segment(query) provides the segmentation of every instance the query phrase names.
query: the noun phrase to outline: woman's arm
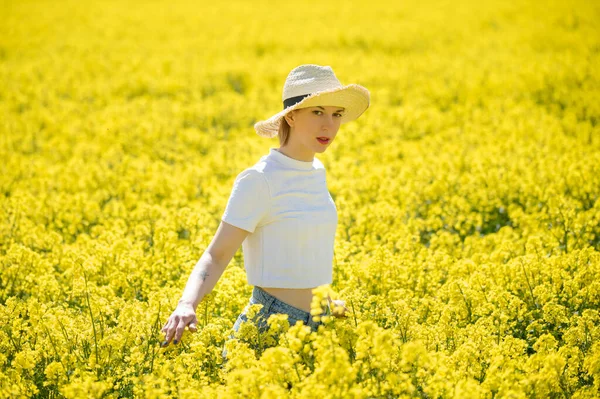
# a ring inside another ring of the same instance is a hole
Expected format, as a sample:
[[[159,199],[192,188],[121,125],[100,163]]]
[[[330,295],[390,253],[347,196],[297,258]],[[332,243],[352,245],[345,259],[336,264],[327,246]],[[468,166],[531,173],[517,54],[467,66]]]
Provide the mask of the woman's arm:
[[[202,254],[200,259],[196,264],[189,277],[181,298],[178,302],[178,305],[185,304],[192,306],[195,310],[204,297],[212,291],[226,268],[227,264],[219,263],[218,259],[214,259],[210,252],[206,251]]]
[[[167,346],[173,337],[175,345],[180,340],[186,325],[192,331],[196,331],[197,321],[195,312],[198,305],[214,288],[229,263],[249,232],[224,222],[221,222],[213,239],[191,272],[181,298],[175,310],[161,330],[165,333],[165,340],[161,346]]]

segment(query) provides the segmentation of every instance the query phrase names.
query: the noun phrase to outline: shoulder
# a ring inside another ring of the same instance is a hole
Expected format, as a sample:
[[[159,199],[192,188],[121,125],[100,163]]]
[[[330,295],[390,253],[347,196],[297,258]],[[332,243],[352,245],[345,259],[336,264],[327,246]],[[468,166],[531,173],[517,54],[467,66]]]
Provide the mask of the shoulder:
[[[268,173],[268,166],[266,162],[261,160],[255,164],[243,170],[237,175],[237,179],[245,177],[251,180],[265,180]]]
[[[236,177],[236,181],[244,180],[248,182],[253,182],[257,184],[262,184],[262,182],[266,180],[264,171],[254,166],[245,169],[240,172]]]
[[[252,175],[255,180],[261,178],[269,184],[274,180],[279,179],[279,173],[282,169],[279,163],[269,159],[263,156],[260,161],[242,171],[240,174],[248,175]]]
[[[237,186],[243,186],[250,190],[256,190],[270,193],[270,185],[267,176],[267,172],[264,166],[260,162],[256,164],[243,170],[237,175],[235,180]]]

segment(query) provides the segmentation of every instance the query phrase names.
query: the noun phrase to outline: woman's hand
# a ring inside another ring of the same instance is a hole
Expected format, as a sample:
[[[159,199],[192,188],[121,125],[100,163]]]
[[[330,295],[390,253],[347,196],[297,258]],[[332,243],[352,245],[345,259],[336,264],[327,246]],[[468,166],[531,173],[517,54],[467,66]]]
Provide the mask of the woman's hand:
[[[335,317],[339,318],[343,318],[347,317],[347,312],[350,312],[349,311],[345,306],[345,301],[341,300],[331,300],[331,307],[332,313]]]
[[[172,338],[174,338],[173,343],[176,344],[180,341],[186,326],[187,326],[191,332],[196,332],[198,320],[197,320],[194,307],[190,304],[183,303],[179,303],[174,311],[169,318],[166,324],[162,327],[161,331],[165,333],[165,341],[161,343],[161,347],[167,347]]]

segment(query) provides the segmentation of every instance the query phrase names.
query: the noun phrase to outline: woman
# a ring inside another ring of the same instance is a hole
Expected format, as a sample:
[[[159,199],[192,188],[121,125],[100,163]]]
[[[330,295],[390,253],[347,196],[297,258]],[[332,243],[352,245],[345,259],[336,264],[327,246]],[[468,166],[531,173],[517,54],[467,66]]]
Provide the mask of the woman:
[[[193,270],[176,308],[162,329],[166,336],[162,346],[167,346],[172,338],[175,345],[179,342],[186,326],[193,332],[197,329],[196,309],[201,300],[210,293],[237,250],[242,245],[245,267],[249,284],[255,286],[248,305],[260,303],[264,305],[255,318],[256,325],[263,331],[268,328],[266,321],[271,314],[286,313],[291,326],[300,320],[315,331],[320,323],[313,320],[310,314],[313,288],[331,283],[334,240],[338,220],[336,206],[327,188],[325,169],[314,153],[323,153],[335,138],[341,124],[357,119],[370,105],[370,94],[366,88],[355,84],[342,86],[330,66],[308,64],[295,67],[289,74],[283,88],[283,111],[253,125],[258,135],[266,138],[279,137],[280,148],[273,148],[254,165],[244,170],[236,177],[233,188],[215,236]],[[232,330],[237,331],[241,323],[246,321],[247,306],[235,322]],[[343,317],[346,310],[343,301],[336,301],[345,311],[337,317]]]

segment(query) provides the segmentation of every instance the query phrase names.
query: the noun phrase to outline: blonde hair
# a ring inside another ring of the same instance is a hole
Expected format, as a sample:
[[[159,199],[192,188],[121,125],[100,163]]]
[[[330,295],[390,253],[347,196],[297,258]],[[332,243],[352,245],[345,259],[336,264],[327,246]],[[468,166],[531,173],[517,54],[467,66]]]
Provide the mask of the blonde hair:
[[[291,129],[285,117],[282,117],[280,121],[278,132],[278,135],[280,146],[284,146],[287,142],[289,139]]]

